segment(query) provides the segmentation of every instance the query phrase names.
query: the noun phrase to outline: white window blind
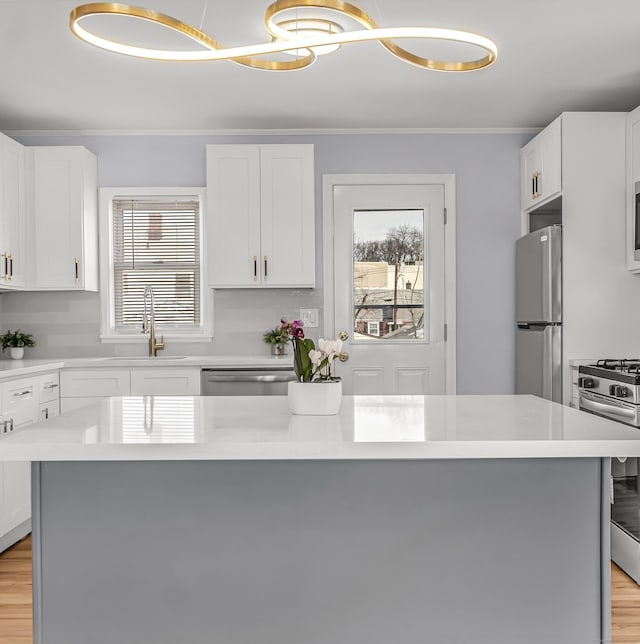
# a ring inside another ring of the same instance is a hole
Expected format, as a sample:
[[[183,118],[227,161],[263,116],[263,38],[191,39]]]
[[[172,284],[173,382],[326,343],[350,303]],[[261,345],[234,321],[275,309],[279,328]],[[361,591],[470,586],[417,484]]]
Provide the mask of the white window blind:
[[[117,198],[112,200],[113,226],[112,235],[113,247],[114,326],[116,330],[125,331],[140,327],[142,318],[144,288],[149,285],[154,291],[156,324],[184,329],[198,327],[201,321],[200,254],[200,215],[199,200],[193,197]]]

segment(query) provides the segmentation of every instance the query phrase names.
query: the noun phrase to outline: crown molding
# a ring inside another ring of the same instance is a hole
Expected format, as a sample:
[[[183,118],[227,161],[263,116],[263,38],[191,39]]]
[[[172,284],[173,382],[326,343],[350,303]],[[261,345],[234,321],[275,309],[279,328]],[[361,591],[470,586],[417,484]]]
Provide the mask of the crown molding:
[[[394,128],[320,129],[220,129],[198,130],[42,130],[13,130],[5,131],[5,135],[22,137],[33,136],[76,136],[80,137],[93,136],[295,136],[308,135],[318,136],[327,135],[355,135],[386,134],[400,135],[431,134],[536,134],[544,128],[527,127],[513,128]]]

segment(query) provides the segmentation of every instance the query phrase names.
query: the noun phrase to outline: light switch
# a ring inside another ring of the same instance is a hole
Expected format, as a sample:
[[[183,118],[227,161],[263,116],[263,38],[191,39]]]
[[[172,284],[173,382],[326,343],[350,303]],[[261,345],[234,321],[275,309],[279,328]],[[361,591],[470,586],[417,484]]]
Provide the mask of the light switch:
[[[305,328],[318,328],[318,309],[300,309],[300,318]]]

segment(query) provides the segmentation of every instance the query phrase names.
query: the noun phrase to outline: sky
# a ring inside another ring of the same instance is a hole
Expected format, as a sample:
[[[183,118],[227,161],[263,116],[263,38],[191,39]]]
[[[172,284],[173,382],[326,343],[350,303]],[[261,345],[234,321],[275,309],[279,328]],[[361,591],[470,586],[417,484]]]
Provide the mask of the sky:
[[[354,236],[357,240],[362,241],[383,240],[387,231],[391,228],[406,224],[417,228],[423,230],[424,226],[423,219],[425,211],[420,210],[403,211],[358,211],[354,212]]]

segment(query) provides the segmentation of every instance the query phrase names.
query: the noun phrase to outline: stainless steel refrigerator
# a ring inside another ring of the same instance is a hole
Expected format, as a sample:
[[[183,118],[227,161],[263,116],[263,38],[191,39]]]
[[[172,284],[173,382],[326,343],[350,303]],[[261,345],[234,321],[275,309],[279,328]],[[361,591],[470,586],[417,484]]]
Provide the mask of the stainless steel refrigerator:
[[[562,244],[562,226],[556,225],[543,228],[522,237],[516,243],[516,394],[531,394],[562,403],[562,300],[561,296],[562,272],[561,248]]]

